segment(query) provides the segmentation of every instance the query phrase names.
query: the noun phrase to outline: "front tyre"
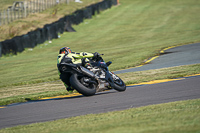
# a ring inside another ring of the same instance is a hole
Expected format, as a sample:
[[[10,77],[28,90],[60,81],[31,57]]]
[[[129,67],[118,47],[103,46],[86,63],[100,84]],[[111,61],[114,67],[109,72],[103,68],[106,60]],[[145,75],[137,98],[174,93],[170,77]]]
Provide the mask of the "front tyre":
[[[86,82],[88,81],[92,80],[91,79],[87,77],[76,75],[78,74],[73,74],[70,78],[70,82],[72,87],[77,90],[77,91],[85,96],[91,96],[95,94],[96,93],[97,83],[96,85],[95,81],[91,82]]]
[[[110,72],[111,75],[113,79],[114,83],[114,89],[118,91],[125,91],[126,90],[126,86],[125,83],[120,79],[122,78],[120,78],[116,75],[114,73]]]

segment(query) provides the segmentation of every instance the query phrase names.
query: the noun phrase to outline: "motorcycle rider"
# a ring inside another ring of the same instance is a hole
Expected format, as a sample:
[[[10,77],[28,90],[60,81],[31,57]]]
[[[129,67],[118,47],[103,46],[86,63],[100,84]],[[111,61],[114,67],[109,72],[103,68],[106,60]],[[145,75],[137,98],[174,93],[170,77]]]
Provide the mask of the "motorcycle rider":
[[[66,88],[67,91],[69,92],[73,92],[74,89],[72,88],[69,80],[70,80],[71,73],[67,73],[62,71],[60,67],[62,62],[69,63],[77,64],[86,65],[84,64],[83,63],[83,58],[84,60],[86,59],[87,61],[87,58],[92,58],[92,57],[94,58],[98,56],[100,54],[96,52],[94,54],[92,53],[82,52],[80,53],[72,52],[70,48],[68,47],[64,47],[60,49],[59,54],[57,57],[57,63],[58,71],[60,78],[64,84]]]

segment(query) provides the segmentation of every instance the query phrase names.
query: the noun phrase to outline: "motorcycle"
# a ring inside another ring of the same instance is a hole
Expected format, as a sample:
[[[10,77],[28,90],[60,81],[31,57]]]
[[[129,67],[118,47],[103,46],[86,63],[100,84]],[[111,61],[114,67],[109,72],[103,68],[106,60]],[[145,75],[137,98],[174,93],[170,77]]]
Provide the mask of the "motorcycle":
[[[67,73],[71,73],[70,82],[72,87],[80,93],[84,95],[85,96],[91,96],[98,92],[104,91],[105,90],[114,89],[120,92],[126,90],[126,86],[124,82],[116,75],[113,72],[109,71],[108,67],[112,62],[110,61],[106,63],[105,62],[101,56],[102,54],[97,54],[99,55],[95,58],[83,58],[81,64],[75,64],[63,62],[61,62],[61,69],[62,71]]]

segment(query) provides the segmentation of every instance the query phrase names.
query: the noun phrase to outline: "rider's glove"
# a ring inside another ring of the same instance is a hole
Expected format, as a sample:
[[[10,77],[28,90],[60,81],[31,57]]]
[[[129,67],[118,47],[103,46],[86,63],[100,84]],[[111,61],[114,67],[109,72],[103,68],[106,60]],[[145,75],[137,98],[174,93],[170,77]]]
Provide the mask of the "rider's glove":
[[[100,54],[97,52],[96,52],[92,55],[94,55],[94,58],[98,58]]]

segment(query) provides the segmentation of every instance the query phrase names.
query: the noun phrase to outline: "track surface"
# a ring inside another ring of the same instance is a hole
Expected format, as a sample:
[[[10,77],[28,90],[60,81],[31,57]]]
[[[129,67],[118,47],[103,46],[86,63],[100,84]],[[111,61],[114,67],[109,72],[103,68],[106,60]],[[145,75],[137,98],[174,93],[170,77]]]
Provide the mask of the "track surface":
[[[41,101],[30,102],[17,105],[9,106],[0,110],[0,128],[10,127],[18,125],[30,124],[31,123],[48,121],[63,118],[65,118],[82,115],[93,113],[99,113],[117,110],[121,110],[130,108],[162,103],[172,102],[175,101],[200,98],[200,88],[199,90],[200,82],[200,75],[195,77],[189,78],[182,80],[156,84],[150,85],[137,86],[127,87],[127,90],[124,92],[117,92],[113,90],[101,93],[91,97],[87,97],[79,96],[70,98],[53,100]]]
[[[187,65],[200,63],[200,43],[197,43],[193,44],[185,45],[181,46],[172,48],[165,51],[164,52],[166,53],[153,60],[148,64],[144,65],[140,67],[137,67],[124,70],[116,71],[113,73],[117,74],[130,72],[139,71],[154,69],[158,69],[162,68],[178,66],[183,65]]]

